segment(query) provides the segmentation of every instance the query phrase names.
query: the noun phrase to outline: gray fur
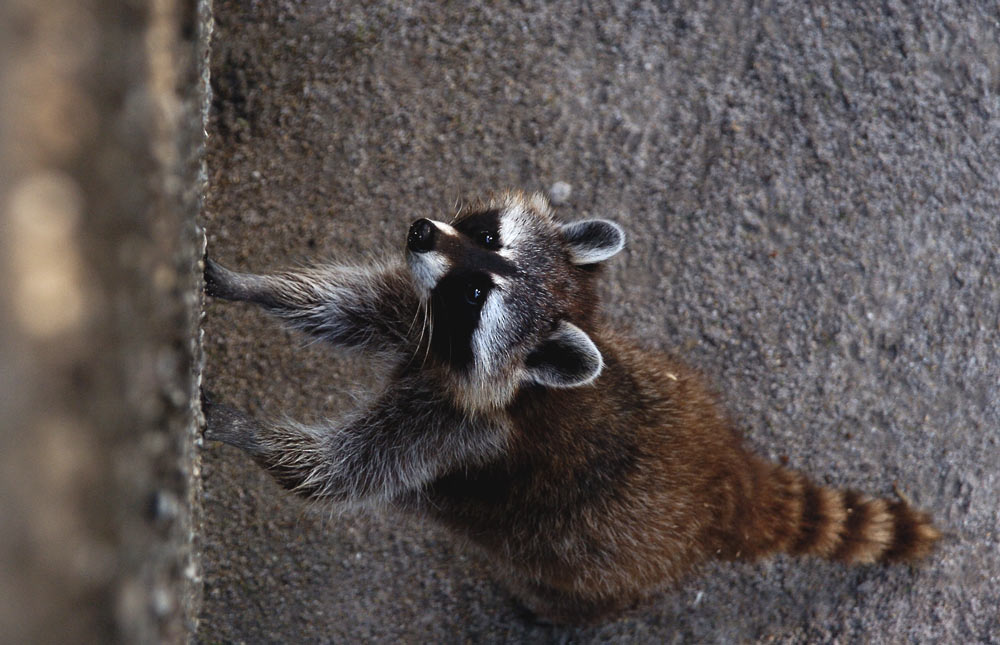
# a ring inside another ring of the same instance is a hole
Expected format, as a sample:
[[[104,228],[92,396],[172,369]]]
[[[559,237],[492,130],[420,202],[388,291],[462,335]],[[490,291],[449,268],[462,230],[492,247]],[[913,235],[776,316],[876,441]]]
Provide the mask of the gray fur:
[[[449,315],[448,311],[431,311],[430,292],[454,262],[437,252],[408,253],[408,267],[400,264],[365,267],[327,266],[263,275],[235,272],[206,259],[206,292],[213,297],[256,303],[295,328],[334,344],[396,357],[383,392],[368,405],[337,420],[313,426],[290,422],[261,423],[224,406],[212,405],[206,436],[241,448],[272,473],[282,485],[309,498],[347,503],[385,503],[411,494],[451,469],[479,463],[503,451],[511,428],[503,408],[523,382],[553,387],[572,387],[590,383],[601,373],[601,353],[583,330],[565,321],[555,324],[550,308],[555,305],[531,275],[546,269],[545,265],[519,271],[516,277],[494,278],[495,289],[487,298],[478,330],[470,341],[475,358],[467,372],[455,373],[445,364],[427,360],[436,316]],[[559,241],[551,235],[561,229],[548,219],[547,205],[514,194],[505,204],[506,256],[521,264],[557,261]],[[608,236],[609,223],[586,222],[582,228],[571,229],[570,256],[586,246],[589,258],[616,253],[623,237]],[[450,226],[434,223],[455,241],[462,236]]]
[[[210,296],[258,304],[283,320],[292,327],[337,345],[375,352],[399,353],[409,342],[418,301],[405,267],[401,264],[368,267],[322,266],[294,272],[288,271],[271,275],[257,275],[231,271],[208,258],[205,273],[206,291]]]
[[[450,226],[417,219],[406,236],[409,272],[397,265],[370,268],[328,267],[264,276],[236,273],[208,261],[205,276],[211,295],[258,303],[296,327],[331,342],[397,356],[383,388],[369,404],[337,420],[312,426],[292,422],[261,423],[223,406],[210,406],[208,436],[242,448],[287,488],[310,499],[348,504],[404,506],[439,520],[492,555],[511,587],[531,610],[558,621],[598,620],[621,610],[711,558],[752,560],[775,552],[808,553],[851,563],[917,559],[927,555],[940,536],[927,515],[906,505],[818,487],[799,474],[765,462],[745,451],[739,436],[697,373],[670,356],[653,353],[619,337],[598,320],[594,265],[621,251],[625,236],[617,225],[598,219],[563,226],[555,222],[543,197],[508,192],[462,211]]]
[[[266,429],[258,440],[260,448],[253,456],[266,467],[294,477],[294,481],[282,481],[294,491],[315,499],[354,503],[377,504],[389,502],[424,485],[459,464],[480,461],[503,450],[507,433],[505,428],[483,420],[469,419],[441,399],[440,393],[413,376],[396,382],[366,409],[358,410],[335,422],[311,426],[292,422],[282,423]]]
[[[575,264],[592,264],[604,261],[624,249],[625,235],[620,226],[609,220],[595,219],[570,223],[561,227],[561,231],[569,247],[572,260]]]
[[[603,368],[603,359],[599,350],[589,336],[578,327],[566,321],[561,321],[555,330],[526,360],[526,370],[530,379],[536,383],[551,387],[576,387],[592,383],[600,374]],[[555,360],[537,360],[537,367],[535,358],[544,355],[555,357]]]

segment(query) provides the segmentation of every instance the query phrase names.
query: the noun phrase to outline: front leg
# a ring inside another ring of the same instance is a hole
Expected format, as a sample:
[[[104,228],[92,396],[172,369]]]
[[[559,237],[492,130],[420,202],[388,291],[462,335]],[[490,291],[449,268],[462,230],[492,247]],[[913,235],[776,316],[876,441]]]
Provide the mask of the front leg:
[[[295,328],[335,344],[385,352],[398,352],[408,341],[413,328],[419,302],[403,265],[362,267],[327,266],[263,275],[234,272],[207,258],[205,262],[205,289],[209,296],[230,300],[251,302],[260,305]]]
[[[312,426],[292,422],[264,423],[226,406],[208,402],[206,406],[206,439],[224,442],[242,449],[287,489],[309,499],[342,502],[376,503],[389,501],[418,488],[458,465],[480,462],[498,454],[505,446],[508,434],[504,427],[473,422],[430,392],[404,386],[386,393],[366,410],[357,412],[336,423]]]
[[[258,423],[250,416],[228,405],[216,403],[213,398],[202,392],[202,408],[206,421],[204,436],[207,440],[223,442],[239,448],[248,454],[253,456],[261,452],[256,438],[261,435]]]

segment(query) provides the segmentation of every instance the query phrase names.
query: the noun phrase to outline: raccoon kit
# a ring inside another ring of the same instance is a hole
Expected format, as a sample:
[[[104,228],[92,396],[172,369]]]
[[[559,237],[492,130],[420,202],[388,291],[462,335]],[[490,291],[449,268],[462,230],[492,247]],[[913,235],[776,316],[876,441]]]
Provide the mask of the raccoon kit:
[[[901,501],[884,500],[816,485],[797,472],[764,461],[746,450],[735,428],[700,377],[677,359],[641,348],[600,319],[595,290],[600,264],[624,248],[624,232],[608,220],[557,223],[544,196],[510,191],[464,207],[450,223],[420,218],[407,231],[405,262],[371,266],[328,266],[262,275],[235,272],[206,260],[206,291],[214,297],[256,303],[295,328],[320,339],[388,357],[384,383],[367,406],[320,425],[260,421],[220,404],[209,404],[206,437],[240,447],[284,487],[310,499],[344,504],[393,505],[432,517],[483,549],[516,596],[536,615],[555,622],[597,621],[632,605],[651,592],[675,582],[706,559],[752,560],[779,552],[817,556],[849,563],[910,561],[927,555],[940,535],[926,514]]]

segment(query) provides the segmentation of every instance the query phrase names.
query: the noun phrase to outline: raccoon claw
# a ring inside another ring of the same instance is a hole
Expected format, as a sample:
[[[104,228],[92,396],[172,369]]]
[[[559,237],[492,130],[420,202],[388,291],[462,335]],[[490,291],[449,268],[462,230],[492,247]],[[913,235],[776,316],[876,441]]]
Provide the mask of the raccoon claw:
[[[252,455],[257,454],[260,450],[257,440],[257,433],[258,424],[254,419],[245,413],[229,406],[213,402],[210,396],[203,395],[202,407],[206,420],[206,426],[203,437],[208,440],[222,442],[239,448]]]
[[[204,271],[203,276],[205,294],[211,297],[218,297],[222,294],[224,281],[223,276],[225,270],[217,263],[206,255],[204,259]]]

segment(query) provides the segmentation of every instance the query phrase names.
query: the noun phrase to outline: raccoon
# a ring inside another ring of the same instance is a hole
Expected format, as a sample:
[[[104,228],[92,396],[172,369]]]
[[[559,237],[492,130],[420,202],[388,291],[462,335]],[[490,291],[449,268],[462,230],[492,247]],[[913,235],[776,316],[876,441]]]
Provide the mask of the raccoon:
[[[816,485],[801,474],[753,456],[702,377],[676,358],[641,348],[599,318],[595,284],[601,264],[623,249],[626,236],[617,224],[598,219],[559,224],[544,197],[509,190],[462,207],[450,223],[420,218],[408,228],[405,261],[365,267],[329,266],[264,275],[235,272],[206,259],[206,290],[213,297],[256,303],[296,329],[332,343],[387,357],[384,384],[367,406],[323,425],[263,422],[220,404],[209,405],[206,437],[240,447],[284,487],[306,498],[340,504],[391,505],[432,517],[486,552],[513,593],[535,616],[555,623],[601,621],[633,606],[653,592],[674,584],[708,559],[753,560],[775,553],[811,555],[852,564],[911,561],[927,556],[940,535],[927,514],[902,501],[884,500]]]

